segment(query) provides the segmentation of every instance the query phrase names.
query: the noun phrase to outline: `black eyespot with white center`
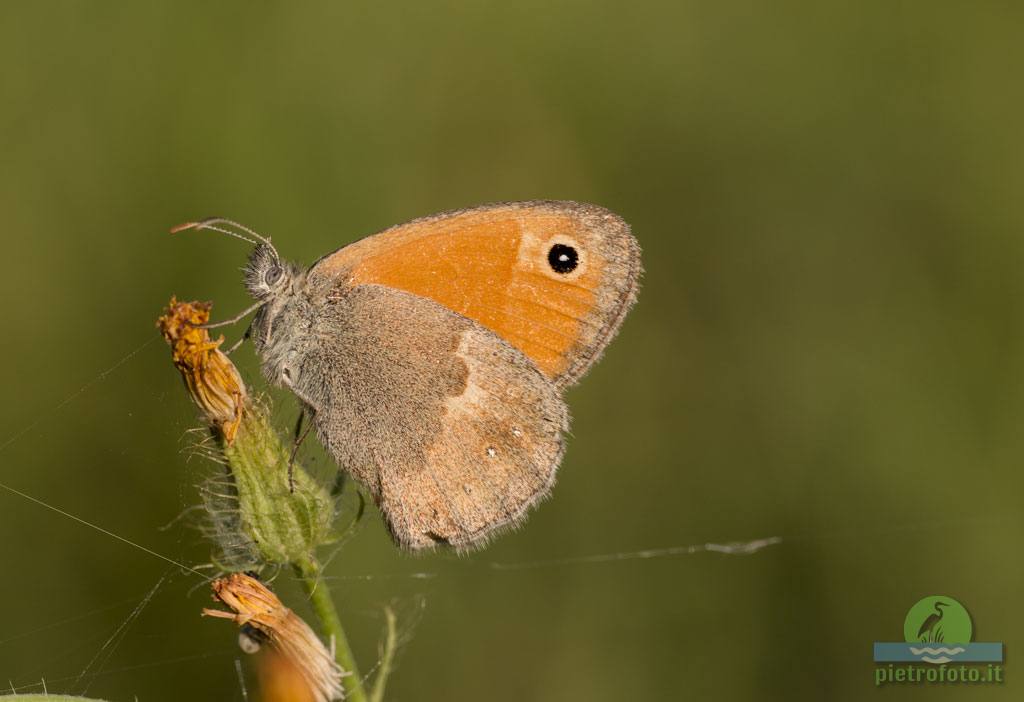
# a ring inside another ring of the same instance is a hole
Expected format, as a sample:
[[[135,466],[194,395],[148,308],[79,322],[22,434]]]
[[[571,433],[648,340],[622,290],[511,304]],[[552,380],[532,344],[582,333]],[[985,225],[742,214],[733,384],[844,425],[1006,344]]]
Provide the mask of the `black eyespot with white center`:
[[[557,243],[550,248],[548,255],[548,260],[549,264],[554,271],[561,274],[568,274],[577,268],[579,261],[579,255],[576,249],[571,246],[565,244]]]

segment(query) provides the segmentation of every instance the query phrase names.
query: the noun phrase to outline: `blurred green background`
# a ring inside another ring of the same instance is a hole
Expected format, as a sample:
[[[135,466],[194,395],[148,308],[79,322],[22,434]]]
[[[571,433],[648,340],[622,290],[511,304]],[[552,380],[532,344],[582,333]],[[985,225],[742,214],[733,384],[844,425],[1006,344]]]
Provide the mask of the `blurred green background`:
[[[861,699],[1020,699],[1024,573],[1021,556],[1024,432],[1024,82],[1023,5],[1011,3],[769,3],[655,2],[317,3],[5,2],[0,10],[0,230],[4,340],[0,352],[0,481],[175,559],[202,564],[210,549],[182,523],[160,530],[196,500],[193,486],[210,467],[187,453],[195,415],[153,322],[170,295],[213,300],[222,318],[247,304],[239,272],[248,250],[226,236],[165,233],[172,224],[211,214],[230,216],[272,236],[285,255],[306,263],[363,235],[435,211],[498,200],[562,198],[600,203],[626,217],[642,245],[647,273],[638,305],[603,360],[569,396],[575,429],[556,489],[521,530],[468,557],[402,555],[390,543],[375,511],[333,560],[334,591],[365,671],[374,665],[384,603],[397,602],[410,637],[391,683],[391,700]],[[241,700],[234,626],[198,617],[209,596],[197,578],[172,573],[114,647],[103,646],[168,568],[165,562],[0,490],[0,686],[87,692],[114,700]],[[956,597],[972,612],[977,640],[1006,642],[1007,682],[1001,687],[922,686],[874,691],[871,642],[899,640],[907,608],[931,593]],[[500,570],[489,566],[770,536],[785,541],[749,557],[710,554]],[[251,384],[261,383],[250,347],[237,356]],[[282,395],[276,412],[283,430],[293,423],[296,406]],[[288,603],[308,611],[285,574],[277,580]]]

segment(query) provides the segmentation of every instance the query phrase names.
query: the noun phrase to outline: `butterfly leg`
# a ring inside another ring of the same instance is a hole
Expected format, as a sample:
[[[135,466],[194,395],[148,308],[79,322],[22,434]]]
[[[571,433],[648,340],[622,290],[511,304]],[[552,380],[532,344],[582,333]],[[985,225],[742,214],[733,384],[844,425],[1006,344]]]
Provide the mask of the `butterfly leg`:
[[[251,323],[242,336],[242,337],[229,347],[224,353],[229,356],[243,344],[247,340],[250,338],[250,334],[252,327]]]
[[[198,325],[198,328],[205,329],[211,329],[230,325],[238,322],[251,313],[263,306],[266,303],[261,301],[254,304],[244,310],[236,316],[229,319],[214,323],[209,323],[201,325]]]
[[[292,375],[287,368],[282,376],[282,383],[298,397],[302,405],[302,410],[296,425],[294,442],[288,466],[289,490],[294,493],[294,463],[299,448],[308,435],[314,424],[311,420],[303,430],[303,425],[306,413],[316,414],[318,410],[312,399],[295,386],[292,380]]]
[[[288,471],[289,491],[294,493],[294,465],[298,450],[307,437],[313,426],[312,422],[308,423],[303,430],[303,422],[306,412],[305,407],[300,413],[296,426],[292,449],[288,464]]]

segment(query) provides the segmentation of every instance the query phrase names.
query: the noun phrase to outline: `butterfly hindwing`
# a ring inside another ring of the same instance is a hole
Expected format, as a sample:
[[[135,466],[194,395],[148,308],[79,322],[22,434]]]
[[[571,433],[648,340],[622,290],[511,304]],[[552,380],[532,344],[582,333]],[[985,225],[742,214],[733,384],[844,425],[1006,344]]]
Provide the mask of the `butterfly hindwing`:
[[[402,545],[413,550],[444,542],[460,549],[480,544],[497,528],[515,523],[527,509],[550,490],[562,452],[562,435],[568,426],[568,415],[558,389],[523,353],[480,324],[427,298],[381,285],[327,288],[316,314],[307,320],[309,344],[303,344],[292,364],[299,369],[292,389],[312,409],[319,438],[336,461],[369,489],[378,502],[394,538]]]

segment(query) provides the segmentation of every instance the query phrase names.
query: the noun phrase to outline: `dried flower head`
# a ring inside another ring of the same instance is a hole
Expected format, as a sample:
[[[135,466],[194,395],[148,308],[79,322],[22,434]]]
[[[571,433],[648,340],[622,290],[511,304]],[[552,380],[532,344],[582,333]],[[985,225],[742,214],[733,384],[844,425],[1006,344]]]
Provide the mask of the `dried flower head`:
[[[241,422],[246,396],[245,386],[235,366],[219,348],[225,339],[211,340],[206,329],[198,328],[209,320],[211,304],[195,302],[178,302],[173,296],[167,309],[158,320],[158,327],[172,348],[173,362],[181,373],[192,398],[200,408],[207,422],[219,428],[226,442],[230,445],[234,440]]]
[[[258,580],[244,573],[233,573],[212,583],[214,598],[230,608],[231,612],[207,608],[203,610],[203,615],[230,619],[261,634],[273,649],[297,668],[313,693],[316,702],[327,702],[343,698],[342,677],[346,674],[335,661],[333,656],[307,624],[293,612],[282,604],[275,594]]]

